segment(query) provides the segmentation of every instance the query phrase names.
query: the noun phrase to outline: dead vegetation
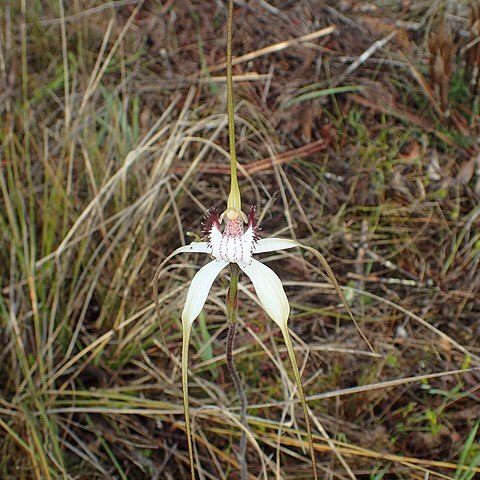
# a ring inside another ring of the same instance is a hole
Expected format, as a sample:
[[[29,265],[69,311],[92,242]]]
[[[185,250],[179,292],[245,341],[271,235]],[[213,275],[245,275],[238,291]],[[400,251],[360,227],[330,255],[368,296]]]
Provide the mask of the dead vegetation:
[[[296,253],[272,256],[269,263],[285,281],[293,312],[290,321],[311,414],[321,479],[475,479],[480,473],[479,415],[480,260],[479,43],[479,2],[321,1],[239,1],[235,13],[234,67],[237,114],[237,143],[243,199],[257,206],[264,233],[295,237],[321,250],[337,276],[357,319],[376,352],[369,351],[313,257]],[[157,479],[188,478],[188,457],[184,430],[179,356],[181,347],[180,311],[197,258],[178,258],[161,280],[162,322],[158,324],[150,291],[155,269],[169,252],[199,236],[202,217],[210,205],[223,206],[228,188],[228,148],[224,74],[226,9],[223,1],[184,1],[46,2],[7,1],[0,11],[0,294],[0,386],[0,477],[7,479]],[[302,418],[288,371],[286,352],[276,328],[254,304],[250,285],[242,276],[240,313],[243,318],[234,359],[246,385],[249,408],[248,464],[251,478],[310,479]],[[238,478],[239,407],[225,364],[225,279],[218,279],[193,333],[190,364],[190,397],[198,467],[205,479]]]

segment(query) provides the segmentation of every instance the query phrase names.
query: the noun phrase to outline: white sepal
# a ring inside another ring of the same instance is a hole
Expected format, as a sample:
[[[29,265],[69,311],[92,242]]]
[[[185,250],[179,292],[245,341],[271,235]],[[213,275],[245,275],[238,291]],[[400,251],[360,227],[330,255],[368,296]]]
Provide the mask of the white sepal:
[[[290,311],[289,303],[282,285],[281,281],[274,271],[265,265],[254,259],[253,258],[250,264],[239,263],[240,267],[251,280],[260,301],[262,307],[266,312],[280,327],[283,331],[286,327]]]
[[[189,288],[182,315],[182,321],[185,328],[191,326],[191,325],[200,313],[204,305],[213,282],[223,268],[228,265],[228,262],[219,260],[215,260],[210,262],[199,270],[194,277]]]
[[[271,252],[283,250],[302,246],[294,240],[281,238],[276,238],[272,237],[258,240],[254,248],[254,254]]]

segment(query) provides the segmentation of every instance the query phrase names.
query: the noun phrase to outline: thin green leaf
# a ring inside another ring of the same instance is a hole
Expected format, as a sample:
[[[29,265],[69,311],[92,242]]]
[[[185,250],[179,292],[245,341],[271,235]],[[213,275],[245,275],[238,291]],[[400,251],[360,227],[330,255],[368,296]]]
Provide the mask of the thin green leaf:
[[[328,96],[337,94],[342,93],[357,92],[362,90],[364,88],[361,86],[345,86],[335,87],[303,93],[288,100],[282,103],[281,108],[286,109],[293,105],[304,101],[311,100],[316,98]]]

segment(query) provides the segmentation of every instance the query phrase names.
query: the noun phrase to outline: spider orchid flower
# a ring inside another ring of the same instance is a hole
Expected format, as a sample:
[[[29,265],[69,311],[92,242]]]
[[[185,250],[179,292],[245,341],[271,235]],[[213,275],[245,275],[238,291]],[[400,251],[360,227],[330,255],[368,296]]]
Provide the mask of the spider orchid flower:
[[[305,418],[314,475],[317,480],[313,442],[305,398],[295,354],[287,325],[290,311],[290,306],[281,281],[273,270],[253,257],[257,254],[283,250],[298,247],[302,247],[312,251],[320,259],[337,291],[342,295],[334,276],[322,255],[315,250],[291,239],[277,238],[259,238],[259,228],[255,215],[255,208],[251,206],[248,218],[240,209],[240,197],[237,186],[233,185],[232,191],[228,199],[227,210],[219,216],[216,208],[208,209],[203,225],[204,241],[192,243],[177,249],[164,260],[157,270],[154,280],[154,292],[158,292],[158,279],[164,265],[174,256],[181,253],[206,253],[213,259],[196,273],[189,288],[182,314],[183,341],[182,346],[182,379],[186,434],[189,449],[191,472],[191,479],[195,478],[193,462],[193,447],[188,400],[188,350],[192,325],[202,310],[214,281],[224,268],[234,263],[250,278],[262,307],[270,318],[280,327],[293,371]],[[160,319],[160,307],[156,293],[155,304]],[[225,217],[225,225],[222,232],[220,225]]]
[[[255,208],[251,207],[248,217],[237,207],[240,203],[238,194],[238,202],[229,198],[227,210],[219,216],[217,209],[208,209],[203,226],[205,241],[192,243],[177,249],[164,260],[157,270],[154,279],[154,295],[157,312],[160,319],[160,307],[157,296],[159,275],[165,265],[171,258],[180,253],[206,253],[213,259],[200,269],[194,277],[189,288],[182,314],[183,341],[182,346],[182,381],[186,432],[189,450],[192,479],[196,478],[193,463],[193,448],[188,401],[188,350],[192,325],[202,310],[214,281],[223,269],[234,262],[251,280],[259,300],[260,305],[271,319],[279,326],[284,339],[304,413],[314,475],[314,479],[318,478],[315,466],[315,456],[307,406],[295,354],[288,327],[290,306],[281,281],[274,271],[253,257],[257,254],[278,251],[298,247],[306,249],[320,261],[350,317],[357,325],[333,272],[322,254],[313,248],[290,239],[278,238],[259,238],[259,228],[255,215]],[[225,225],[222,232],[220,225],[225,217]],[[364,339],[373,350],[363,333],[359,330]]]
[[[206,242],[194,242],[189,245],[178,248],[171,256],[184,252],[207,253],[214,259],[200,269],[194,277],[188,291],[182,315],[183,330],[189,332],[193,323],[200,313],[205,303],[212,284],[221,271],[231,263],[236,263],[252,282],[262,307],[268,315],[283,330],[286,326],[290,310],[290,306],[281,282],[276,273],[268,267],[254,258],[254,254],[271,252],[296,247],[298,243],[289,239],[272,238],[260,239],[258,235],[259,228],[255,216],[255,208],[251,207],[248,219],[243,213],[236,216],[227,211],[220,216],[215,208],[211,208],[207,213],[203,227]],[[220,225],[225,216],[225,226],[222,233]],[[244,230],[244,222],[248,223]]]
[[[188,400],[188,351],[192,325],[202,310],[214,281],[223,269],[232,264],[237,264],[235,280],[232,272],[231,284],[235,283],[234,303],[236,303],[236,283],[238,279],[238,268],[242,270],[251,280],[259,300],[260,305],[281,330],[291,365],[304,414],[314,480],[318,480],[313,439],[309,418],[309,414],[295,353],[288,328],[290,306],[281,281],[274,271],[253,257],[255,254],[272,252],[298,247],[308,250],[320,261],[350,317],[357,325],[340,288],[334,274],[323,255],[315,249],[290,239],[272,237],[263,239],[258,236],[259,228],[255,215],[255,208],[251,206],[248,218],[241,210],[241,199],[237,179],[233,137],[233,108],[229,108],[229,119],[232,160],[231,187],[227,202],[227,209],[219,216],[217,208],[209,208],[203,224],[204,241],[192,243],[177,249],[164,260],[155,273],[153,285],[155,302],[158,318],[161,318],[158,297],[158,279],[165,264],[174,256],[181,253],[206,253],[213,259],[200,269],[194,277],[189,288],[182,314],[182,356],[181,363],[185,427],[188,445],[191,474],[191,479],[195,480],[194,454]],[[225,217],[225,225],[222,232],[220,225]],[[360,332],[367,344],[372,348],[361,331]]]

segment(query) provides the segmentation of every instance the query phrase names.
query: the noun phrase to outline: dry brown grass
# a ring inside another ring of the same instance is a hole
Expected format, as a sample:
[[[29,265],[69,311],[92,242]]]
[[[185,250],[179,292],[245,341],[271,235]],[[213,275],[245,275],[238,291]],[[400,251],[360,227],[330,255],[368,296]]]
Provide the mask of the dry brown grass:
[[[236,9],[234,56],[251,55],[236,63],[237,143],[243,200],[257,206],[264,233],[291,236],[323,251],[375,352],[368,351],[313,256],[287,253],[266,259],[283,279],[292,305],[291,325],[310,409],[322,479],[474,479],[480,472],[479,415],[480,256],[479,117],[475,78],[474,51],[470,14],[460,1],[455,12],[448,2],[287,2],[241,1]],[[9,1],[0,10],[0,337],[4,347],[0,353],[0,477],[6,479],[157,479],[188,478],[188,456],[184,432],[179,356],[181,347],[180,310],[198,258],[179,258],[161,278],[162,323],[157,325],[150,284],[156,268],[169,252],[199,235],[202,216],[210,205],[223,207],[228,189],[226,107],[222,65],[225,60],[225,11],[220,2],[90,1],[68,3],[63,12],[61,2]],[[241,290],[241,323],[235,358],[248,392],[248,461],[251,478],[310,479],[301,415],[279,331],[253,303],[251,285],[243,279]],[[224,361],[226,279],[217,280],[193,334],[190,364],[190,389],[197,467],[206,479],[237,478],[236,450],[240,433],[239,407]],[[428,66],[442,24],[453,30],[456,43],[447,87],[436,87]],[[333,25],[335,33],[301,41],[305,36]]]

